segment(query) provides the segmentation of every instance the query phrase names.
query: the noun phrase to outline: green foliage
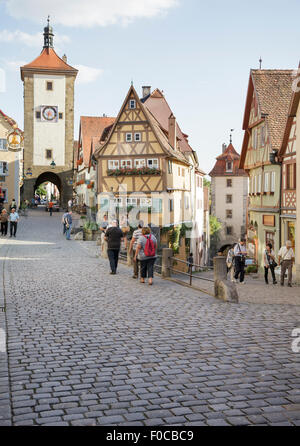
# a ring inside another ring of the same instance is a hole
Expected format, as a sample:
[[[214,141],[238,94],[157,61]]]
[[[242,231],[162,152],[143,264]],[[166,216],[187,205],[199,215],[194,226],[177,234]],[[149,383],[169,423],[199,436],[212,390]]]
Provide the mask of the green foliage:
[[[246,271],[245,269],[246,274],[257,273],[258,271],[258,267],[255,265],[249,265],[246,269]]]
[[[211,181],[207,180],[209,179],[203,178],[203,183],[204,187],[212,188],[211,187]]]
[[[97,231],[99,228],[97,224],[98,223],[93,222],[88,220],[84,225],[83,228],[85,231]]]
[[[41,197],[47,195],[47,193],[46,189],[43,188],[41,184],[36,190],[36,194],[37,194]]]
[[[211,236],[216,235],[218,234],[222,227],[222,223],[214,216],[210,216],[210,232]]]
[[[173,250],[174,254],[178,254],[180,249],[180,243],[181,239],[185,239],[186,245],[190,245],[190,239],[187,239],[186,236],[187,231],[191,228],[185,224],[183,224],[176,226],[172,225],[161,229],[161,233],[162,235],[167,234],[169,234],[169,240],[170,248]]]

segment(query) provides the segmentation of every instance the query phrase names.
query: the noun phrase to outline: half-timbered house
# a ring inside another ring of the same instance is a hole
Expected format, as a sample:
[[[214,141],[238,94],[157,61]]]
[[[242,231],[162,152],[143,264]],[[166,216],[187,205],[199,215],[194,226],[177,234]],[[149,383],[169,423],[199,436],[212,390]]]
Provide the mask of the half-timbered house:
[[[285,129],[292,92],[292,70],[251,70],[244,117],[243,128],[245,132],[240,163],[240,168],[245,169],[249,176],[249,209],[247,233],[248,237],[248,251],[256,260],[259,267],[263,269],[263,254],[266,243],[271,242],[278,253],[280,246],[280,212],[281,190],[281,168],[280,163],[276,161],[281,145]]]
[[[281,244],[284,245],[287,239],[291,241],[296,254],[296,264],[295,269],[297,281],[300,285],[300,211],[300,139],[299,135],[300,121],[300,109],[299,105],[300,99],[300,94],[299,87],[295,86],[289,110],[287,122],[281,148],[279,152],[279,159],[282,163],[281,219]]]
[[[140,218],[156,227],[163,228],[173,227],[177,225],[187,225],[190,232],[189,237],[195,245],[189,247],[194,250],[195,259],[200,262],[203,255],[203,216],[199,221],[196,228],[195,221],[196,211],[203,207],[203,179],[204,173],[199,169],[198,162],[195,152],[188,146],[188,136],[182,133],[174,115],[164,99],[163,93],[156,89],[152,94],[149,86],[141,101],[133,86],[131,86],[114,124],[104,129],[99,141],[99,147],[95,150],[94,157],[97,161],[98,167],[98,191],[99,195],[98,204],[101,214],[113,209],[113,213],[120,218],[125,214],[126,218]],[[156,98],[156,110],[151,107]],[[161,116],[156,113],[159,108]],[[188,150],[183,150],[184,145]]]

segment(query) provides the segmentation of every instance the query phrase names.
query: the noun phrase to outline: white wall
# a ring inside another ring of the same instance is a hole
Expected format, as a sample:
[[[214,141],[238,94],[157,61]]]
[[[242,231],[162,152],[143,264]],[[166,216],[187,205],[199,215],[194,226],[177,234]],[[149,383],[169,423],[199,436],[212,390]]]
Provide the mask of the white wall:
[[[45,153],[47,149],[52,149],[53,158],[57,166],[64,166],[65,162],[65,105],[66,81],[65,76],[34,74],[34,117],[34,151],[33,164],[39,166],[49,166],[52,160],[46,159]],[[47,122],[36,120],[36,111],[38,111],[40,106],[47,106],[58,106],[58,112],[63,114],[63,119],[58,119],[58,122]],[[46,81],[53,81],[53,91],[47,91],[46,86]]]

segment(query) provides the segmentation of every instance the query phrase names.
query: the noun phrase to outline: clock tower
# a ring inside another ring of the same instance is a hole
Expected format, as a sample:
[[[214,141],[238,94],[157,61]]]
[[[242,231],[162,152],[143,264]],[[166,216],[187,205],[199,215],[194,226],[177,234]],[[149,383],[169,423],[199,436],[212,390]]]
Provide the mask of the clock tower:
[[[24,86],[24,180],[21,198],[31,200],[37,187],[44,182],[48,181],[54,183],[60,191],[61,206],[66,207],[68,201],[72,196],[73,162],[74,122],[74,85],[78,70],[67,64],[66,55],[61,58],[56,54],[53,45],[54,34],[48,18],[48,23],[44,30],[44,46],[39,56],[30,63],[21,67],[21,76]]]

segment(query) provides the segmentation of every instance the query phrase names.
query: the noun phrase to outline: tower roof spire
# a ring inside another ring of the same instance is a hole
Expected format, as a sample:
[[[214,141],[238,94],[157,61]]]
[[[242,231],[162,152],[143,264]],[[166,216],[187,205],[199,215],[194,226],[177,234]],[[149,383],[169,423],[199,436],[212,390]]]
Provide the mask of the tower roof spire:
[[[50,16],[48,15],[47,21],[47,25],[44,29],[44,48],[53,48],[53,37],[54,39],[53,29],[50,25]]]

